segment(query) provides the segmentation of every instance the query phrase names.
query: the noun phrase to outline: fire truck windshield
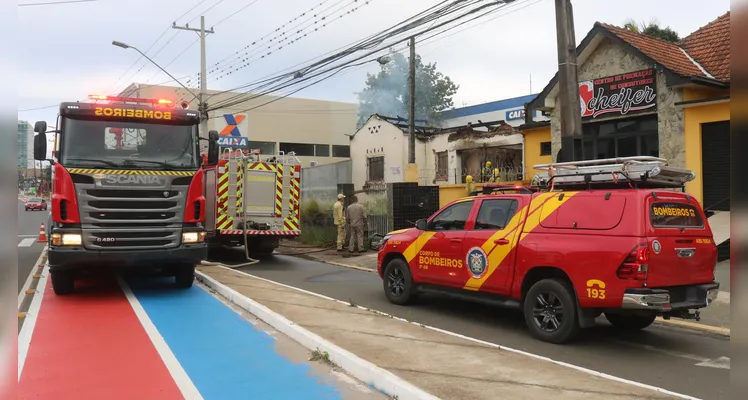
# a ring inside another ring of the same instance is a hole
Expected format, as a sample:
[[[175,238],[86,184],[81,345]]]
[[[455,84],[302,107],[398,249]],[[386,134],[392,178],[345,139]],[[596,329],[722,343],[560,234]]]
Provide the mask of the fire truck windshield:
[[[60,149],[58,157],[61,164],[67,167],[98,168],[149,169],[195,169],[199,167],[199,156],[196,145],[197,125],[166,125],[151,123],[85,120],[63,118]]]

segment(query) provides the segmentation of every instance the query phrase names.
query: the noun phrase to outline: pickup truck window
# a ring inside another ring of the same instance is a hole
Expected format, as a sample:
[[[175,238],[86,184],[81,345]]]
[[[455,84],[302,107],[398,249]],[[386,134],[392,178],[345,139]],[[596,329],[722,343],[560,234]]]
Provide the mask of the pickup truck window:
[[[704,224],[697,208],[690,204],[677,202],[654,202],[650,208],[650,219],[653,226],[657,228],[702,228]]]
[[[507,199],[491,199],[489,200],[483,200],[476,220],[475,227],[476,230],[499,230],[505,228],[507,223],[516,212],[518,207],[518,203],[517,200]]]
[[[450,206],[434,217],[429,224],[429,230],[441,231],[442,230],[464,230],[467,220],[473,205],[473,201],[464,201]]]

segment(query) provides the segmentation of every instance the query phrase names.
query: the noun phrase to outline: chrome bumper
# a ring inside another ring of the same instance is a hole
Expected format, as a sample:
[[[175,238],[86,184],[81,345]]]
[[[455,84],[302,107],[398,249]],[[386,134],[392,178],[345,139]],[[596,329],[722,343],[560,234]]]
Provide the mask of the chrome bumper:
[[[719,291],[719,283],[714,283],[667,288],[655,289],[627,289],[623,295],[622,304],[622,309],[637,310],[645,310],[661,312],[667,312],[679,309],[696,309],[706,307],[717,299]],[[679,301],[673,302],[673,297],[677,297]]]

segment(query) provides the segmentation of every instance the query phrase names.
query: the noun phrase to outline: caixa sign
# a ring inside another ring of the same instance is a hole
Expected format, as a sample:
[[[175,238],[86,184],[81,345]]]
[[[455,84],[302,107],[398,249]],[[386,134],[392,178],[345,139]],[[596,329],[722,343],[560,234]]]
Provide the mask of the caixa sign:
[[[248,138],[244,137],[227,136],[223,136],[218,138],[217,144],[222,147],[243,148],[248,147]]]
[[[513,120],[524,119],[525,117],[525,110],[526,109],[522,108],[521,109],[511,110],[506,112],[506,115],[505,120],[509,121]]]

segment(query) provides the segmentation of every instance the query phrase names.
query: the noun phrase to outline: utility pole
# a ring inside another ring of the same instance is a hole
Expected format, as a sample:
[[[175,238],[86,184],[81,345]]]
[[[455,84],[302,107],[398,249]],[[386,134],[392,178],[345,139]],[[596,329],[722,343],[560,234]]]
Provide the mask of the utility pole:
[[[415,65],[416,61],[415,44],[415,37],[410,37],[410,51],[409,74],[409,95],[410,99],[409,106],[409,114],[408,129],[409,133],[408,162],[410,164],[415,164]]]
[[[581,139],[582,129],[577,68],[576,45],[574,30],[573,12],[571,0],[555,0],[558,60],[559,92],[556,103],[560,106],[561,128],[561,151],[559,155],[563,160],[555,160],[566,162],[574,161],[575,149],[575,139]]]
[[[198,97],[198,110],[201,118],[200,131],[200,136],[207,139],[208,133],[208,123],[207,106],[206,102],[207,98],[207,85],[206,62],[206,52],[205,41],[207,34],[213,34],[214,32],[213,27],[209,30],[205,30],[205,20],[204,16],[200,16],[200,28],[190,28],[188,23],[183,26],[177,26],[175,21],[172,28],[196,32],[200,37],[201,58],[200,89]]]

